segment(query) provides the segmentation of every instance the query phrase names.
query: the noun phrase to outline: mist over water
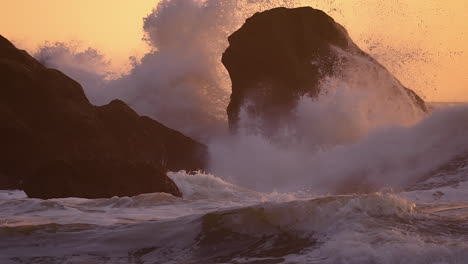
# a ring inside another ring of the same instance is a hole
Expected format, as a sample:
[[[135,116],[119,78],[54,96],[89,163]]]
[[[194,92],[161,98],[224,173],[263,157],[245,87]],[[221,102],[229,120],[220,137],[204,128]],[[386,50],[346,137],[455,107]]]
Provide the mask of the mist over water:
[[[213,170],[216,175],[221,175],[239,184],[263,191],[285,191],[306,190],[314,193],[367,191],[375,191],[384,188],[400,189],[420,179],[419,177],[435,170],[458,155],[463,154],[468,147],[466,136],[468,132],[468,106],[459,108],[440,110],[416,125],[411,127],[398,126],[382,128],[372,131],[367,131],[368,135],[361,139],[355,138],[353,143],[345,144],[332,144],[322,145],[315,142],[314,134],[324,133],[330,138],[337,134],[328,134],[314,123],[309,123],[309,137],[296,138],[293,134],[284,136],[298,141],[290,145],[278,145],[258,135],[240,134],[211,145]],[[336,129],[344,132],[345,127],[340,128],[338,123]],[[359,185],[367,186],[367,189],[359,189]],[[339,135],[335,139],[340,139]]]

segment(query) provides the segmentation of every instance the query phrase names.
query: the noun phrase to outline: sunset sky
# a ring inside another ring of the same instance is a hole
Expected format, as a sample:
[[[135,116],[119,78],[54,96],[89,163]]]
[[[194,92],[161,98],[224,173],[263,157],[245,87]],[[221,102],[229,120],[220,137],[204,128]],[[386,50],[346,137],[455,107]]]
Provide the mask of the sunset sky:
[[[310,5],[324,10],[347,28],[351,36],[360,47],[370,53],[385,65],[407,86],[419,92],[429,101],[468,101],[468,24],[465,19],[468,12],[468,1],[464,0],[441,1],[436,0],[317,0],[307,1]],[[148,51],[148,47],[142,39],[143,35],[142,25],[143,19],[157,4],[158,0],[140,0],[136,1],[120,0],[81,0],[77,1],[59,0],[16,0],[12,1],[2,0],[2,7],[0,11],[0,33],[11,40],[21,48],[32,51],[46,41],[55,42],[79,41],[83,47],[92,47],[101,51],[113,64],[117,68],[124,66],[129,56],[140,57]]]

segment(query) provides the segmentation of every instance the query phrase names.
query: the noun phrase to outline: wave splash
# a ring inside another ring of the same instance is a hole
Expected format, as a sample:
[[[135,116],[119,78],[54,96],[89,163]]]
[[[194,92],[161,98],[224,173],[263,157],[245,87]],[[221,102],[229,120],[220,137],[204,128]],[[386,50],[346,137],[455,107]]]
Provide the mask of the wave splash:
[[[278,144],[259,135],[245,133],[222,140],[211,145],[212,168],[216,175],[229,178],[234,182],[258,190],[266,191],[277,190],[284,191],[307,190],[317,193],[342,191],[348,193],[373,191],[383,188],[403,189],[423,178],[428,176],[449,161],[468,151],[468,142],[465,137],[468,133],[468,107],[462,106],[437,111],[412,126],[391,126],[368,130],[352,139],[352,144],[317,144],[315,134],[327,136],[327,141],[343,139],[342,135],[351,136],[353,132],[339,126],[343,123],[347,124],[346,118],[340,122],[332,122],[335,133],[327,133],[330,129],[327,122],[321,127],[322,122],[307,122],[310,134],[300,137],[295,137],[285,132],[284,138],[298,141],[290,144]],[[310,107],[318,108],[323,107],[320,101],[307,101]],[[312,113],[304,119],[311,121]],[[329,112],[328,116],[333,120],[333,113]]]

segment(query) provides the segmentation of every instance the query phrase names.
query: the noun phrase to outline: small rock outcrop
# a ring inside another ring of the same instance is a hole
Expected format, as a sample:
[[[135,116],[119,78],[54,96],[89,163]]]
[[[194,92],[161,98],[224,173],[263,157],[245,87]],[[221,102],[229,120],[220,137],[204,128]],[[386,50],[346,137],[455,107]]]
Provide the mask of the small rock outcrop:
[[[360,56],[370,60],[374,68],[383,71],[394,79],[398,88],[403,91],[404,96],[409,96],[414,104],[422,110],[426,111],[425,103],[417,94],[401,85],[385,68],[356,46],[349,37],[345,29],[324,12],[308,7],[294,9],[278,8],[254,14],[251,18],[247,19],[244,25],[229,37],[229,46],[223,55],[222,61],[229,73],[232,83],[232,94],[227,110],[230,128],[235,130],[238,122],[241,107],[248,104],[248,111],[255,113],[267,126],[277,126],[278,122],[283,122],[288,119],[288,114],[295,106],[299,97],[306,95],[316,98],[320,93],[320,81],[325,77],[337,74],[337,66],[354,62],[348,61],[336,50],[338,49],[354,56]]]
[[[166,170],[181,171],[205,170],[206,146],[147,117],[140,116],[122,101],[115,100],[107,105],[97,106],[90,104],[80,84],[58,70],[47,68],[25,52],[18,49],[6,39],[0,35],[0,188],[13,188],[24,189],[29,197],[44,198],[53,198],[74,196],[92,198],[115,196],[128,196],[150,192],[165,192],[180,196],[177,186],[166,175]]]

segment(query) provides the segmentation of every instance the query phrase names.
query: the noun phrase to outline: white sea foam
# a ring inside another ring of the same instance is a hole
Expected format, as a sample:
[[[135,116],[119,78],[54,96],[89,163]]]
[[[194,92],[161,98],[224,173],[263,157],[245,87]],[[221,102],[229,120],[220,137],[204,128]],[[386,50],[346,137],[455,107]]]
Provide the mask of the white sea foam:
[[[129,258],[142,263],[186,263],[191,262],[218,263],[221,255],[224,263],[239,263],[257,260],[268,260],[287,263],[408,263],[458,263],[468,257],[465,242],[467,229],[463,224],[463,217],[450,219],[428,214],[419,210],[417,205],[396,195],[379,193],[369,195],[332,196],[283,202],[261,202],[228,208],[219,207],[224,202],[211,199],[189,200],[190,206],[181,206],[182,202],[173,201],[171,207],[158,203],[137,205],[137,210],[119,206],[120,213],[114,207],[101,202],[105,199],[89,200],[56,199],[52,202],[67,207],[81,205],[81,215],[70,210],[59,217],[49,210],[21,212],[22,217],[29,217],[28,221],[16,225],[0,222],[0,260],[4,263],[15,263],[20,260],[31,263],[62,261],[103,263],[108,260],[114,263],[130,263]],[[56,220],[66,218],[65,214],[76,214],[72,222],[56,224]],[[94,215],[107,220],[107,224],[89,221],[93,218],[85,215]],[[153,214],[153,218],[143,218],[141,211]],[[169,216],[170,211],[180,210],[180,214]],[[41,216],[50,216],[48,223]],[[41,247],[36,247],[36,241],[41,241]],[[119,213],[124,219],[117,221]],[[214,248],[225,255],[216,254]],[[122,198],[113,198],[108,201]]]

